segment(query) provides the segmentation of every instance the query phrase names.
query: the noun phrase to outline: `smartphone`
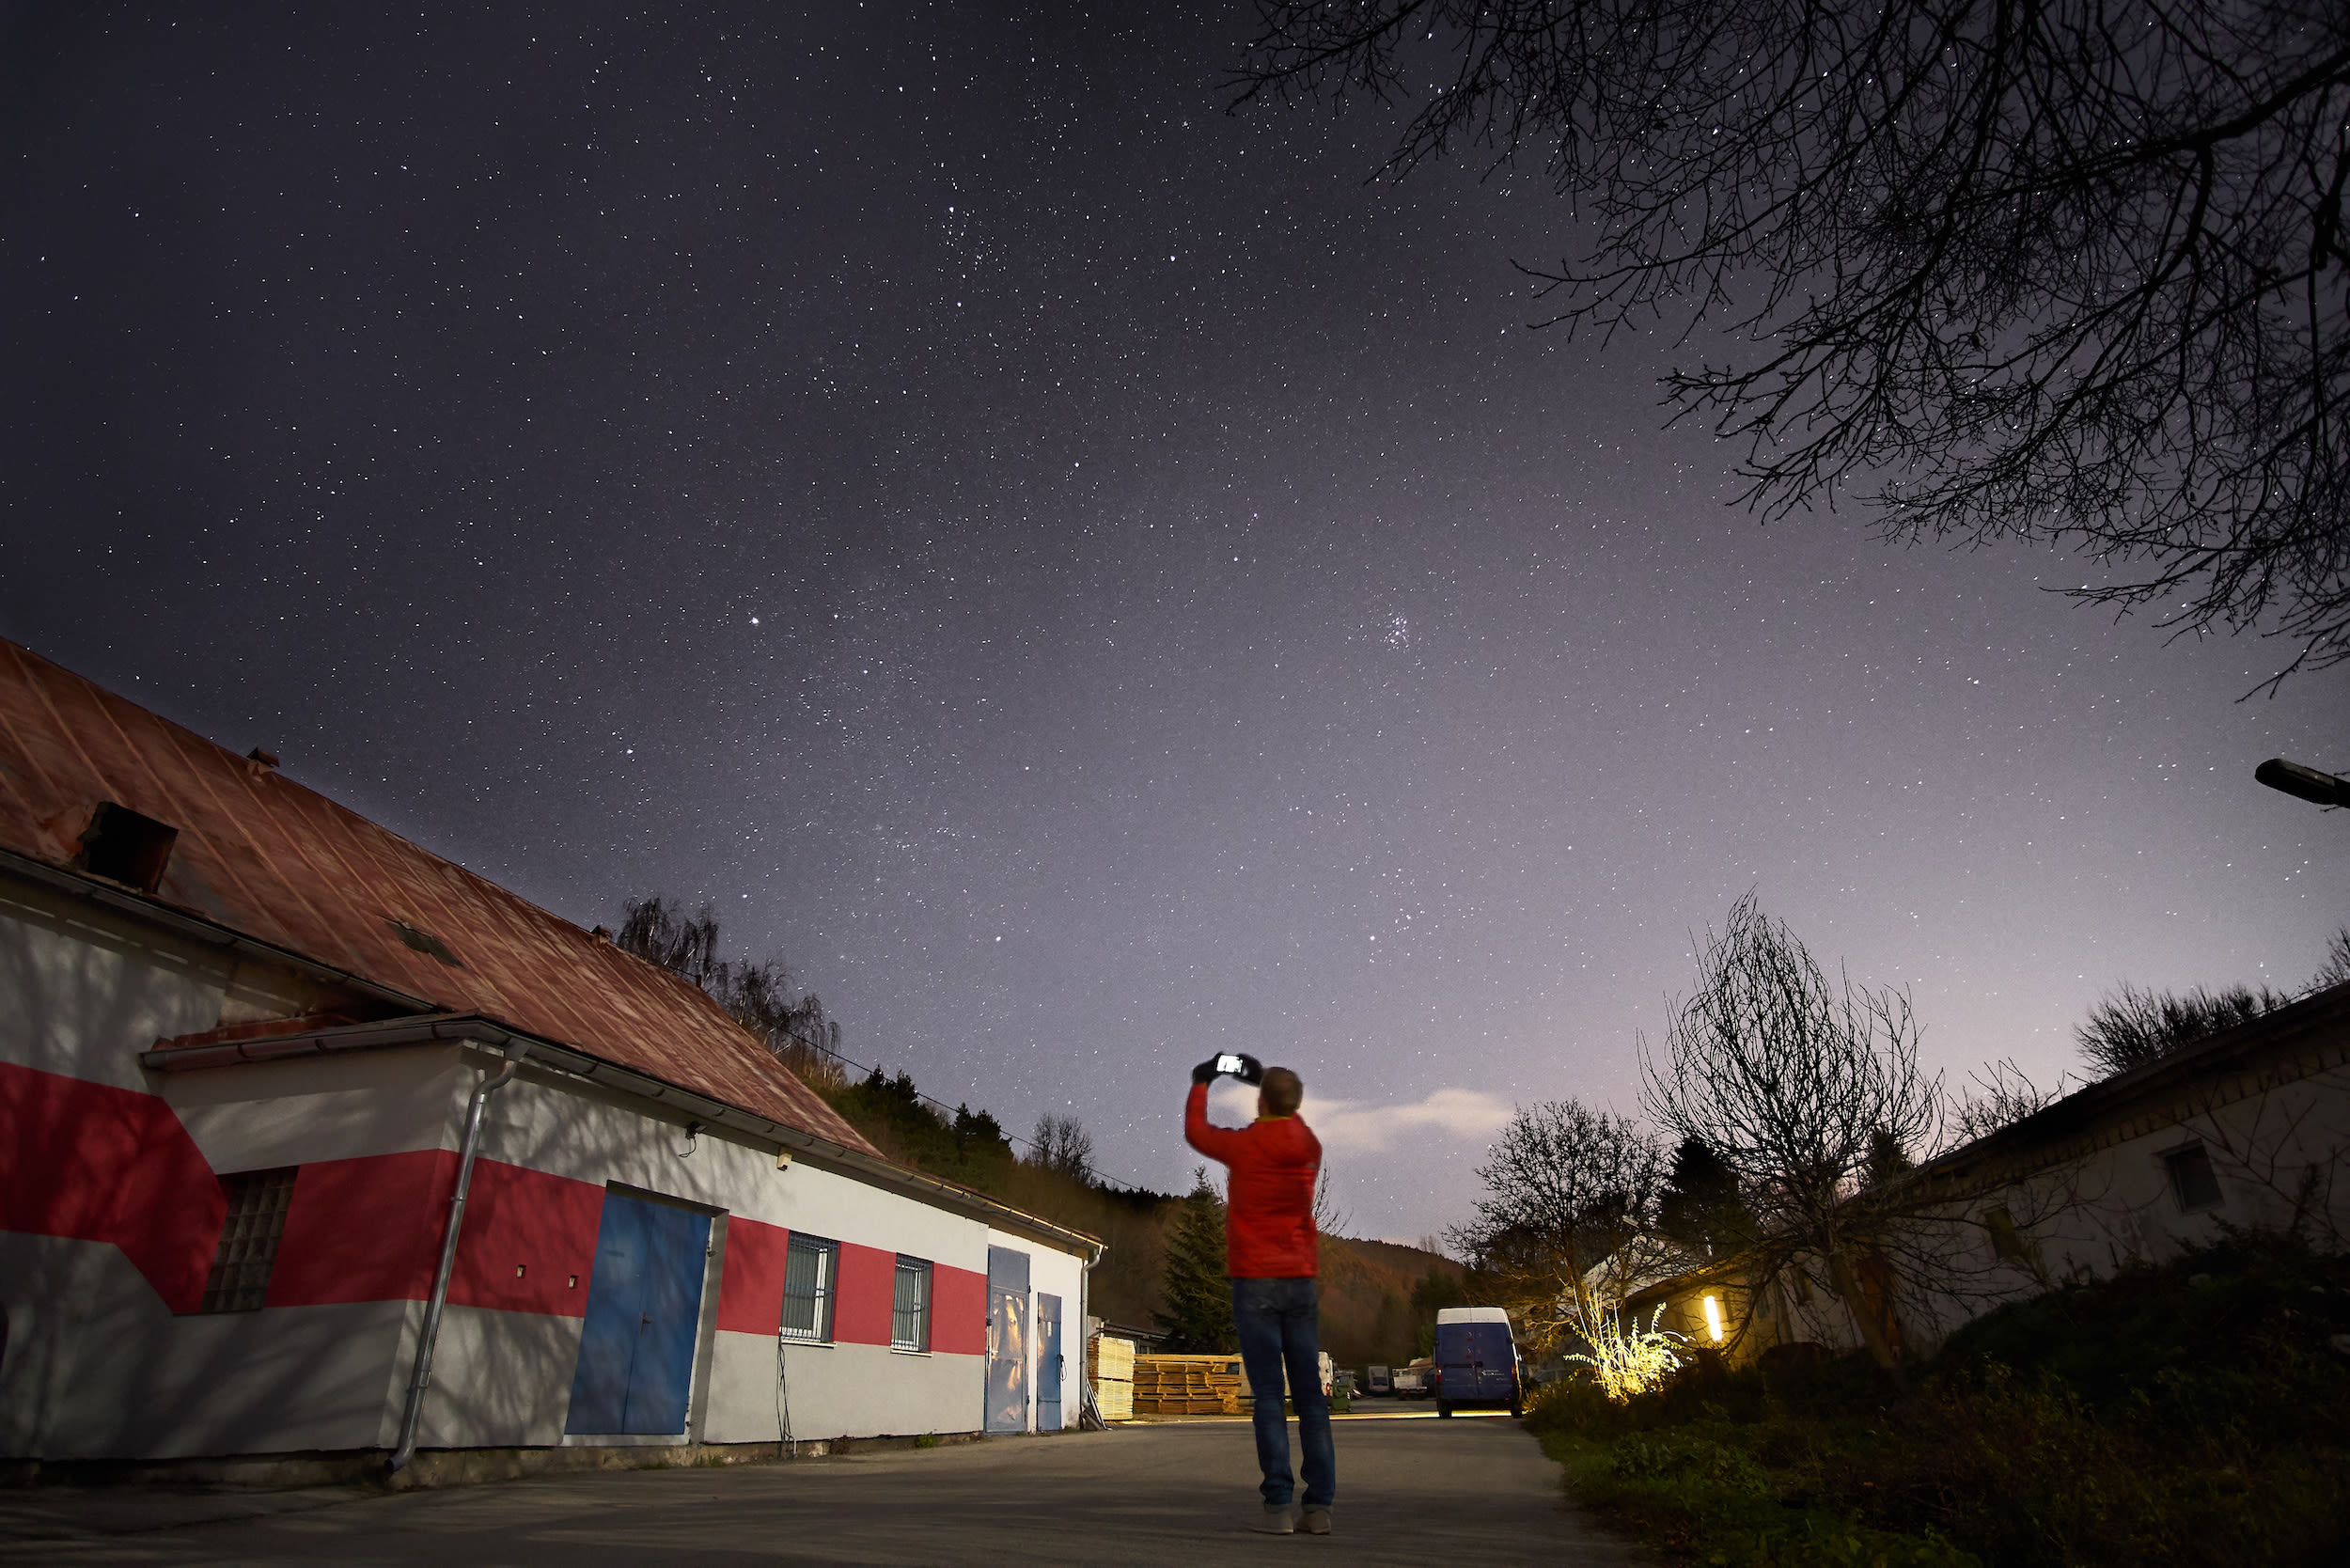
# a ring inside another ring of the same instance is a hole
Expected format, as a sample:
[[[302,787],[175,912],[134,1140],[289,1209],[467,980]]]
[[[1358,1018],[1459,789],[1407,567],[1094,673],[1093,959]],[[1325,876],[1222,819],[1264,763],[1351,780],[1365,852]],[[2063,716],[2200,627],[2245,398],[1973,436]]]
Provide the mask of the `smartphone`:
[[[1236,1074],[1243,1071],[1244,1065],[1243,1056],[1228,1053],[1217,1056],[1214,1065],[1216,1072],[1221,1074]]]

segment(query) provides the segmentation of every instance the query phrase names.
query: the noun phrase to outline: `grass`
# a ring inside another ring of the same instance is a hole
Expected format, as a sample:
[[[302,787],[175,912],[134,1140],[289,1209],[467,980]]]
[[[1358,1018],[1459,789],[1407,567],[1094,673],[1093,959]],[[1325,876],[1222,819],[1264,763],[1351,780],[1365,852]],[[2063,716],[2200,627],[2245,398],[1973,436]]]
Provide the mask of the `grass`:
[[[2276,1238],[2242,1238],[2177,1261],[2004,1307],[1961,1330],[1901,1396],[1860,1356],[1796,1372],[1689,1368],[1659,1392],[1612,1405],[1589,1383],[1544,1389],[1528,1415],[1577,1497],[1687,1563],[1869,1565],[2313,1564],[2350,1560],[2350,1360],[2328,1341],[2350,1328],[2350,1259],[2322,1257]]]

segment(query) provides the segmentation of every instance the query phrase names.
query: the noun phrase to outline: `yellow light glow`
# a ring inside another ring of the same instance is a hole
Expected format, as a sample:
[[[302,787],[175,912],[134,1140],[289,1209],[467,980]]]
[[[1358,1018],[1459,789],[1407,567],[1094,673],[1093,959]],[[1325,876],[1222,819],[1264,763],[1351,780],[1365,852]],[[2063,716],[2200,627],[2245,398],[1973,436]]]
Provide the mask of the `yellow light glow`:
[[[1711,1339],[1717,1343],[1723,1340],[1724,1332],[1720,1305],[1716,1297],[1710,1294],[1702,1297],[1702,1309]]]

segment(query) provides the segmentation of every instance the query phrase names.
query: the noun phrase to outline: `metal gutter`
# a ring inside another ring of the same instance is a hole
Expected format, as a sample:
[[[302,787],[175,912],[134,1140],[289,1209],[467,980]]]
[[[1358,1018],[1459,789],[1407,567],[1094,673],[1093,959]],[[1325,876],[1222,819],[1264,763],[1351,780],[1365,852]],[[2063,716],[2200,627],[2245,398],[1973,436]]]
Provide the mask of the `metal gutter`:
[[[155,925],[198,942],[290,969],[412,1011],[429,1010],[432,1004],[283,948],[244,935],[177,905],[0,847],[0,869],[88,903]]]
[[[159,1073],[196,1071],[247,1063],[332,1057],[350,1053],[444,1043],[475,1043],[503,1051],[519,1043],[526,1046],[531,1064],[670,1108],[686,1120],[731,1129],[778,1146],[805,1152],[903,1192],[943,1201],[974,1217],[988,1219],[1077,1252],[1106,1253],[1104,1242],[1026,1213],[966,1187],[844,1146],[806,1131],[696,1093],[568,1047],[507,1028],[477,1014],[438,1013],[198,1046],[153,1049],[140,1054],[141,1066]]]

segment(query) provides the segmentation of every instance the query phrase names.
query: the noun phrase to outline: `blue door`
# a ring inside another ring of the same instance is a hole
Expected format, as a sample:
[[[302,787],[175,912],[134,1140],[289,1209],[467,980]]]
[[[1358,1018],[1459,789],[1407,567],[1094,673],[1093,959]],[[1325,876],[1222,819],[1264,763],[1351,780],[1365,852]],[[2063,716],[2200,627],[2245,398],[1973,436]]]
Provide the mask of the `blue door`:
[[[567,1434],[677,1435],[685,1432],[711,1224],[709,1215],[607,1191],[602,1216],[579,1355],[566,1426]]]
[[[989,1247],[988,1362],[984,1428],[989,1433],[1006,1434],[1027,1431],[1029,1385],[1027,1380],[1029,1255],[1011,1248]]]
[[[1061,1409],[1062,1386],[1061,1302],[1058,1296],[1040,1293],[1037,1296],[1038,1372],[1037,1379],[1038,1431],[1042,1432],[1061,1430],[1063,1423]]]

